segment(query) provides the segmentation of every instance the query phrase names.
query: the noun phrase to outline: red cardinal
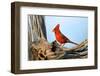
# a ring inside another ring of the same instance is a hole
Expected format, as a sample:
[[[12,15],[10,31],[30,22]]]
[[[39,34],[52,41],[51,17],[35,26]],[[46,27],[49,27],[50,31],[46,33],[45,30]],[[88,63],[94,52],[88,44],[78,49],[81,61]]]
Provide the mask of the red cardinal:
[[[71,41],[63,34],[61,32],[59,28],[60,26],[60,24],[57,24],[55,28],[54,27],[53,31],[55,34],[56,40],[62,45],[63,44],[64,45],[66,43],[72,43],[76,45],[79,45],[76,43]]]

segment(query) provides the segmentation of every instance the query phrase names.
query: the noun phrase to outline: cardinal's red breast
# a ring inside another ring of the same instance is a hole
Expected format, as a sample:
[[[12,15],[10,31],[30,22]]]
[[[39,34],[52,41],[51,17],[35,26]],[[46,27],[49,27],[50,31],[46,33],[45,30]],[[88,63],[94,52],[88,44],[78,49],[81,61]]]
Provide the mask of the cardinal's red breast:
[[[60,31],[56,31],[58,32],[55,32],[56,39],[59,43],[63,44],[67,42],[69,39],[64,36]]]
[[[53,30],[54,34],[55,32],[56,39],[59,43],[63,44],[67,42],[69,39],[61,33],[60,28],[59,30],[60,24],[57,24],[55,28]]]

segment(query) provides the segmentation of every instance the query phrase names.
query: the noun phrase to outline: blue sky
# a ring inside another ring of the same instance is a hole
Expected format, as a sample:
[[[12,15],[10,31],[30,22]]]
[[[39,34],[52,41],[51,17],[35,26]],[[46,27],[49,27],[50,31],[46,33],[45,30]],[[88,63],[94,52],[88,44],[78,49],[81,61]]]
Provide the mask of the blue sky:
[[[47,38],[50,43],[55,40],[55,36],[53,32],[52,31],[54,27],[58,24],[60,24],[60,29],[62,33],[66,36],[72,41],[77,42],[75,43],[79,43],[88,38],[88,17],[76,17],[72,16],[74,17],[68,16],[63,16],[65,17],[59,16],[44,16],[45,18],[45,22],[47,34]],[[74,46],[75,46],[75,45],[67,43],[66,45],[65,43],[65,47],[69,47],[70,48]]]

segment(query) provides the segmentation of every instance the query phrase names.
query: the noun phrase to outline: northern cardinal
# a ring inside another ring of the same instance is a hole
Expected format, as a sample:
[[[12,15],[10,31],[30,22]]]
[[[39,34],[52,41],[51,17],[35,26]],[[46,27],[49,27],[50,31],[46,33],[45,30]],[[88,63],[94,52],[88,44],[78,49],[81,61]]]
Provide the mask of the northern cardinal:
[[[67,38],[64,34],[62,34],[59,28],[60,26],[60,24],[57,24],[55,28],[52,30],[55,34],[56,40],[57,41],[62,45],[63,43],[63,47],[65,43],[72,43],[76,45],[79,45],[77,43],[73,42]]]

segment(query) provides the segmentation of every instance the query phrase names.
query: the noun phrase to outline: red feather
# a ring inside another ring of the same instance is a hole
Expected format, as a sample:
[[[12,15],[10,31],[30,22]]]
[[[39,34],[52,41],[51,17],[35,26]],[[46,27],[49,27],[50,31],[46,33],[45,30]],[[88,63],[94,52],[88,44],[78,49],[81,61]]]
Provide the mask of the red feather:
[[[78,44],[71,41],[63,34],[61,32],[59,28],[60,26],[60,24],[57,24],[55,28],[54,27],[53,31],[55,34],[56,39],[60,44],[71,43],[78,45]]]

